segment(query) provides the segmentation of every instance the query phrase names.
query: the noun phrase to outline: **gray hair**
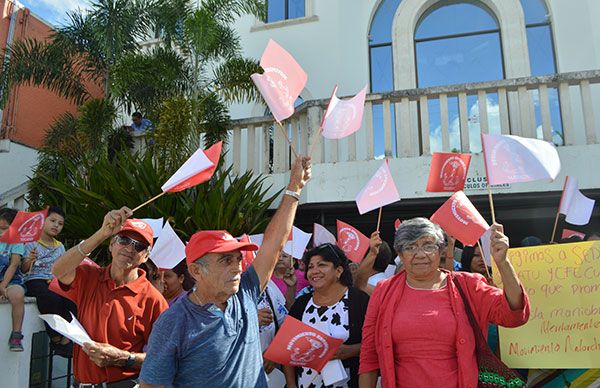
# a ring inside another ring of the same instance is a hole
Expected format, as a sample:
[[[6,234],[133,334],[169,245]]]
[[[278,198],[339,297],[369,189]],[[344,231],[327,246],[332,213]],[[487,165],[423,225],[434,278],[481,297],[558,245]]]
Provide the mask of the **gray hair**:
[[[417,217],[402,222],[402,223],[396,232],[394,242],[394,249],[398,254],[402,251],[402,247],[411,244],[424,237],[434,237],[437,245],[441,246],[445,245],[444,234],[440,226],[430,221],[429,219],[421,217]]]
[[[203,271],[206,275],[207,274],[209,273],[208,264],[206,260],[206,259],[208,256],[208,254],[202,256],[194,261],[193,263],[198,265]]]

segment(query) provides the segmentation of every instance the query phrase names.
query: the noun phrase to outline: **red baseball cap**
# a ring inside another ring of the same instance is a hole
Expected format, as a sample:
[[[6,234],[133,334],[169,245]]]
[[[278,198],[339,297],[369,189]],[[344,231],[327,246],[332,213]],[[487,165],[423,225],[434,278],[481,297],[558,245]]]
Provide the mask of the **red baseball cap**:
[[[185,249],[186,255],[186,262],[189,264],[208,253],[222,253],[240,250],[247,251],[254,251],[259,249],[258,245],[250,242],[241,242],[236,239],[226,231],[219,231],[212,230],[208,231],[201,231],[194,234],[191,238]]]
[[[140,219],[127,219],[122,226],[121,230],[119,234],[127,231],[131,231],[139,234],[148,245],[151,246],[153,245],[153,238],[154,234],[153,230],[149,224],[144,221]]]

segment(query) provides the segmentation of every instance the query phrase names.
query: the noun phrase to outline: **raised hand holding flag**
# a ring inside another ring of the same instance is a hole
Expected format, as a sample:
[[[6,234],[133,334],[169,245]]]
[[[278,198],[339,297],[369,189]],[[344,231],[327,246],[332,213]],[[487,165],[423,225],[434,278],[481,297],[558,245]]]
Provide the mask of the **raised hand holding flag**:
[[[430,218],[432,222],[436,223],[450,235],[461,241],[465,245],[474,246],[479,239],[490,227],[464,193],[460,190],[450,197]]]

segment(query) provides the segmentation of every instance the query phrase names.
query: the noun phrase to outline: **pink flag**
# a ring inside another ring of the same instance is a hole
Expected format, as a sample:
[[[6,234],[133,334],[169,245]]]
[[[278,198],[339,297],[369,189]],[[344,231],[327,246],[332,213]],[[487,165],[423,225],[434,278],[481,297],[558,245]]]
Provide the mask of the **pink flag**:
[[[460,190],[450,197],[432,216],[430,220],[439,225],[448,234],[455,237],[465,245],[474,246],[479,239],[490,227],[464,193]]]
[[[313,244],[315,247],[326,243],[336,244],[336,239],[334,235],[328,230],[323,226],[317,223],[314,223],[313,232]]]
[[[354,227],[337,219],[337,244],[344,252],[348,258],[350,260],[357,263],[361,262],[369,248],[370,239],[359,231]]]
[[[195,152],[175,173],[161,188],[163,192],[178,192],[188,188],[192,187],[209,180],[212,176],[217,167],[221,152],[222,146],[222,141],[213,145],[206,151],[200,149]]]
[[[548,142],[541,140],[508,135],[482,134],[482,142],[487,178],[490,185],[497,185],[507,183],[514,183],[548,179],[554,180],[560,171],[561,163],[555,146]]]
[[[294,112],[294,103],[304,88],[307,80],[307,76],[305,72],[290,54],[278,44],[274,40],[270,39],[266,48],[261,58],[260,65],[264,70],[264,74],[252,74],[251,77],[259,90],[272,113],[275,118],[279,122],[291,116]]]
[[[322,135],[328,139],[340,139],[350,135],[355,132],[361,127],[365,101],[367,90],[367,84],[355,97],[345,101],[338,99],[336,95],[337,87],[336,85],[328,107],[324,116],[322,126]]]
[[[47,215],[48,209],[45,210],[34,212],[19,211],[10,225],[8,230],[0,237],[0,241],[9,244],[25,243],[37,241],[41,236]]]
[[[595,201],[583,195],[578,188],[578,182],[576,178],[567,176],[566,178],[559,208],[559,213],[566,215],[566,222],[575,225],[586,225],[589,221],[591,217],[595,203]]]
[[[471,158],[471,154],[445,153],[441,153],[435,152],[432,157],[429,176],[426,189],[427,192],[454,192],[463,190]]]
[[[400,200],[400,197],[392,177],[389,168],[388,161],[387,159],[377,171],[375,175],[371,178],[367,184],[359,193],[356,198],[357,207],[361,215],[375,209]]]

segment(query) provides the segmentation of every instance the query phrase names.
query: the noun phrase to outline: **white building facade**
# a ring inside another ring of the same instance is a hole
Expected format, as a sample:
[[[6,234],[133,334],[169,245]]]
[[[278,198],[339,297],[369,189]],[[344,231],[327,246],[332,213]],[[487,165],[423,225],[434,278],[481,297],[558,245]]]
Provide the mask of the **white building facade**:
[[[592,166],[600,166],[600,26],[596,21],[600,13],[600,2],[593,0],[482,0],[460,1],[432,0],[268,0],[269,15],[266,23],[251,17],[242,18],[237,25],[245,55],[259,59],[269,39],[274,39],[291,53],[308,74],[308,82],[297,103],[296,113],[283,123],[296,150],[303,154],[312,149],[314,179],[303,193],[297,224],[307,229],[316,221],[333,228],[336,219],[345,219],[369,234],[375,227],[377,211],[359,217],[354,201],[356,195],[380,165],[382,158],[387,157],[402,200],[384,209],[384,236],[391,237],[393,219],[432,215],[447,196],[442,193],[425,193],[432,151],[460,151],[474,154],[465,192],[489,221],[490,214],[484,181],[485,173],[481,151],[480,132],[510,134],[553,141],[558,147],[562,165],[561,173],[555,181],[508,185],[493,189],[497,219],[506,224],[516,239],[535,233],[548,242],[566,174],[577,177],[585,194],[600,200],[600,176]],[[280,189],[287,180],[291,153],[283,132],[275,127],[264,105],[257,103],[231,106],[233,121],[228,156],[236,171],[252,170],[268,175],[274,191]],[[367,84],[369,89],[362,128],[349,138],[338,141],[325,140],[316,133],[335,84],[340,96],[352,96]],[[596,211],[591,224],[579,230],[600,229]]]

